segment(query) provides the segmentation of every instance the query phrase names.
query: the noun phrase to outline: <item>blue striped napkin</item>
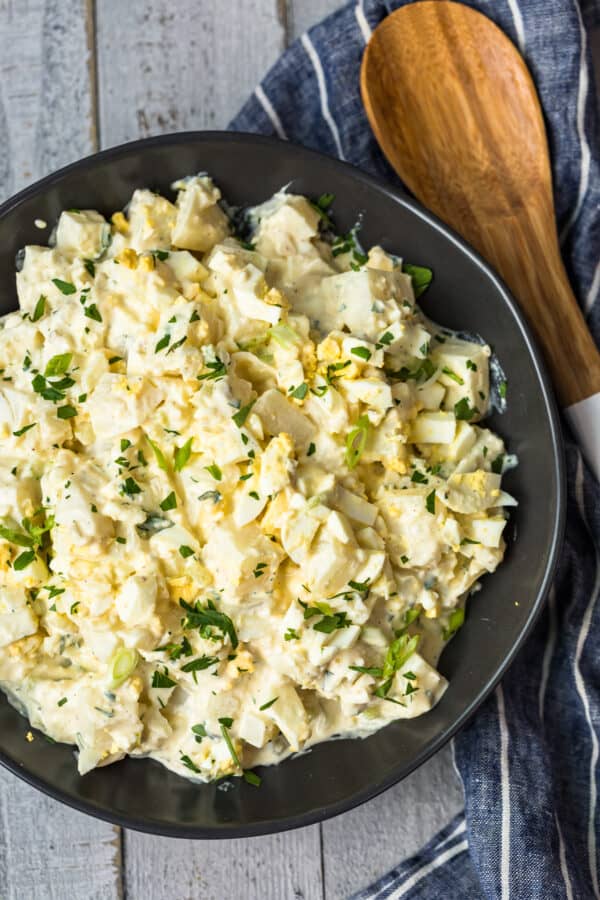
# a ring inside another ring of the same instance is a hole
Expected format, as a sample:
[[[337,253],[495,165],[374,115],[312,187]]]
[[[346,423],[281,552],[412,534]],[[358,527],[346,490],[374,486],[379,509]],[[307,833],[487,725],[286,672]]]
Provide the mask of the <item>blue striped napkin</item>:
[[[598,855],[600,832],[597,794],[600,717],[600,490],[568,433],[566,439],[569,492],[567,535],[562,559],[546,609],[528,643],[501,684],[454,742],[456,763],[465,787],[465,810],[414,857],[402,863],[356,897],[361,898],[434,898],[469,900],[482,897],[521,900],[600,897]],[[600,135],[587,28],[600,24],[599,0],[483,0],[471,4],[495,21],[521,50],[535,78],[545,113],[553,159],[558,224],[563,253],[573,285],[597,342],[600,336]],[[338,156],[395,185],[401,184],[377,148],[363,111],[359,93],[359,67],[365,45],[377,24],[401,2],[365,1],[346,6],[301,37],[278,61],[231,124],[232,129],[272,134]]]

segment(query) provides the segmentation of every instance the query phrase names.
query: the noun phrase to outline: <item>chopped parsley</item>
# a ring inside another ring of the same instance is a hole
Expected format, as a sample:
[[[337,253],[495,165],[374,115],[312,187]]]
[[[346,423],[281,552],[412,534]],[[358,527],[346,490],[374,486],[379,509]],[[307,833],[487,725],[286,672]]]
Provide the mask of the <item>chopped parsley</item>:
[[[187,545],[181,545],[179,548],[179,553],[184,559],[189,557],[193,555],[194,553],[193,549]]]
[[[203,738],[207,736],[206,727],[202,724],[197,724],[191,727],[191,731],[195,735],[195,739],[199,744]]]
[[[402,267],[402,271],[410,276],[412,280],[412,284],[415,297],[417,299],[428,289],[433,279],[433,271],[429,268],[415,265],[403,262]]]
[[[121,486],[122,493],[131,496],[141,493],[141,488],[133,478],[130,475]]]
[[[503,470],[504,462],[504,454],[499,454],[491,463],[491,471],[496,474],[502,474]]]
[[[165,457],[162,451],[155,442],[152,441],[148,435],[145,436],[150,446],[153,451],[156,461],[160,469],[168,472],[168,465]]]
[[[351,360],[346,360],[346,361],[330,364],[327,366],[326,375],[326,381],[328,385],[333,385],[334,381],[341,376],[334,374],[351,365]]]
[[[464,379],[459,375],[448,367],[444,366],[442,369],[443,374],[444,374],[453,380],[460,385],[464,385]]]
[[[86,317],[98,322],[102,322],[103,320],[100,312],[95,304],[91,304],[84,308],[84,314]]]
[[[154,352],[157,353],[169,346],[170,340],[170,334],[166,333],[157,343],[155,346]]]
[[[369,584],[370,580],[368,577],[367,580],[363,582],[359,582],[351,580],[349,580],[348,584],[351,589],[360,593],[365,594],[369,592]]]
[[[457,420],[469,420],[479,413],[478,407],[471,408],[467,397],[464,397],[454,404],[454,412]]]
[[[333,224],[329,215],[328,212],[335,198],[335,195],[331,193],[323,193],[315,202],[311,202],[311,206],[314,208],[321,218],[324,224],[328,228],[332,228]]]
[[[165,666],[163,673],[156,669],[153,674],[151,686],[154,688],[170,688],[176,686],[176,682],[169,677],[167,668]]]
[[[209,371],[205,373],[198,375],[197,379],[201,381],[204,380],[217,380],[224,377],[227,371],[224,363],[216,356],[214,361],[210,361],[206,363],[206,367]]]
[[[304,610],[304,619],[308,620],[316,616],[320,616],[320,620],[313,625],[313,629],[322,633],[329,634],[336,630],[349,627],[352,623],[349,619],[346,612],[334,612],[330,605],[324,602],[317,602],[313,607],[299,600],[298,601]]]
[[[37,422],[32,422],[34,423],[29,424],[18,430],[12,432],[13,435],[18,437],[23,435],[24,434],[36,425],[37,425]]]
[[[215,462],[210,465],[204,467],[206,471],[208,471],[211,476],[217,481],[222,481],[222,472],[220,468]]]
[[[253,571],[254,578],[258,578],[265,574],[264,570],[268,565],[264,562],[259,562]]]
[[[353,666],[349,666],[349,670],[360,672],[358,673],[366,674],[370,675],[376,678],[381,678],[384,670],[380,667]]]
[[[183,337],[171,345],[167,351],[167,356],[183,345],[186,340],[187,340],[187,336],[184,335]]]
[[[502,399],[505,399],[507,395],[507,382],[505,381],[501,381],[498,387],[498,391],[499,395]]]
[[[9,542],[19,546],[28,547],[28,548],[33,546],[34,540],[30,535],[15,530],[2,525],[0,525],[0,537]]]
[[[367,347],[358,346],[351,349],[351,353],[362,359],[366,361],[370,360],[372,355],[371,351]]]
[[[309,445],[306,455],[307,455],[307,457],[311,456],[315,453],[316,449],[315,445],[312,441]]]
[[[295,629],[289,627],[284,634],[284,641],[299,640],[300,637]]]
[[[46,305],[46,298],[44,295],[40,295],[33,312],[31,316],[31,321],[36,322],[41,319],[44,314]]]
[[[214,629],[221,632],[223,637],[228,636],[234,650],[237,648],[239,642],[233,622],[226,614],[217,610],[212,600],[208,600],[206,607],[202,607],[200,601],[190,604],[180,598],[179,604],[186,613],[183,623],[183,629],[199,629],[201,636],[210,639],[214,639]]]
[[[260,706],[258,711],[263,711],[269,709],[278,699],[278,697],[274,697],[274,698]]]
[[[160,503],[160,508],[164,511],[168,511],[177,508],[177,501],[176,496],[174,491],[171,491]]]
[[[77,416],[77,410],[71,405],[68,404],[57,408],[57,417],[60,419],[68,419]]]
[[[179,659],[182,655],[187,657],[192,655],[193,651],[190,643],[187,637],[183,636],[180,643],[171,642],[157,648],[157,652],[161,651],[167,653],[170,660],[174,661]]]
[[[46,378],[64,375],[68,369],[71,363],[73,354],[69,352],[53,356],[48,362],[45,369],[44,375]]]
[[[302,400],[305,398],[308,392],[308,385],[305,383],[303,383],[294,389],[290,391],[290,396],[295,399]]]
[[[403,633],[391,643],[386,653],[381,673],[382,682],[375,691],[375,695],[382,698],[386,697],[391,687],[395,673],[400,670],[417,649],[420,641],[420,635],[415,635],[411,636],[407,633]]]
[[[190,438],[185,444],[175,450],[173,464],[175,471],[181,471],[189,461],[191,455],[192,449],[193,438]]]
[[[185,754],[181,754],[180,760],[183,765],[190,770],[196,774],[200,774],[201,772],[200,768],[193,762],[189,756]]]
[[[418,470],[415,470],[412,474],[411,478],[411,482],[421,484],[428,484],[428,479],[425,474]]]
[[[433,515],[435,514],[435,508],[436,490],[434,489],[427,495],[425,503],[427,512]]]
[[[205,655],[192,660],[186,663],[181,667],[183,672],[192,673],[195,681],[196,681],[196,672],[205,670],[214,665],[218,664],[220,661],[218,657]]]
[[[248,416],[254,404],[254,401],[252,401],[239,409],[232,417],[234,422],[238,428],[242,428],[245,423]]]
[[[219,719],[220,727],[223,738],[226,744],[232,759],[235,765],[238,769],[242,768],[236,751],[229,735],[229,728],[234,721],[230,718],[226,718],[224,717]]]
[[[414,380],[418,383],[422,383],[430,378],[434,375],[436,368],[430,359],[427,358],[422,360],[420,364],[413,370],[403,366],[400,370],[394,371],[385,370],[388,377],[402,381]]]
[[[76,287],[71,283],[57,278],[52,279],[52,281],[55,286],[65,295],[70,295],[76,293]]]
[[[36,555],[34,549],[25,551],[16,558],[13,563],[13,569],[17,571],[21,571],[31,564],[34,560]]]
[[[63,697],[57,702],[57,706],[60,707],[61,707],[67,703],[67,699],[69,698]]]

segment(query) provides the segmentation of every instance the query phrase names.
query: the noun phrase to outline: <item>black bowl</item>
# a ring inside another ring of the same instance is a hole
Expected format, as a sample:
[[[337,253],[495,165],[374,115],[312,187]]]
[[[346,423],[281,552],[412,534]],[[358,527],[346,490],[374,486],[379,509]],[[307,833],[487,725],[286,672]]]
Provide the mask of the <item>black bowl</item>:
[[[30,744],[25,738],[29,724],[0,696],[0,761],[20,777],[54,797],[78,809],[125,826],[164,835],[203,838],[255,835],[306,825],[350,809],[396,783],[438,750],[467,720],[495,686],[521,646],[541,608],[559,551],[565,507],[565,490],[560,432],[548,379],[528,329],[507,290],[482,260],[451,231],[410,199],[348,165],[290,144],[251,135],[224,133],[187,133],[136,142],[92,156],[40,181],[0,207],[0,314],[16,308],[15,255],[22,246],[48,239],[33,223],[38,217],[53,225],[62,209],[83,206],[109,213],[124,206],[135,187],[151,187],[170,196],[169,184],[178,177],[205,170],[212,174],[230,203],[244,205],[259,202],[289,182],[295,191],[314,196],[334,192],[336,223],[346,230],[364,213],[361,236],[366,247],[377,242],[414,263],[433,266],[436,280],[422,302],[427,315],[448,327],[480,333],[494,347],[508,378],[508,409],[502,416],[492,415],[489,425],[503,435],[521,463],[506,479],[506,488],[519,498],[520,506],[511,519],[512,535],[505,561],[494,575],[484,579],[482,589],[470,602],[465,625],[442,656],[440,668],[451,684],[439,706],[419,719],[394,723],[365,740],[332,741],[315,747],[311,752],[264,770],[260,790],[237,778],[233,785],[193,785],[150,760],[126,760],[79,777],[72,747],[48,742],[38,733]]]

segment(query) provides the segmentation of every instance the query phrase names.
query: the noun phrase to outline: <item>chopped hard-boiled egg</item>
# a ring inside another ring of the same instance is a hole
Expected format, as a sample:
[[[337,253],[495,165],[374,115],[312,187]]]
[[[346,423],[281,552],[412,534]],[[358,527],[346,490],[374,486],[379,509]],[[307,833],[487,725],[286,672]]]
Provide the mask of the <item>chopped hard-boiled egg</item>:
[[[413,272],[379,246],[364,254],[355,231],[332,238],[327,194],[315,201],[283,191],[246,214],[250,233],[237,237],[217,186],[204,174],[177,181],[175,202],[141,188],[122,211],[67,210],[59,216],[53,247],[27,246],[16,281],[20,311],[4,317],[0,331],[0,436],[5,446],[0,471],[0,685],[38,728],[55,740],[77,744],[80,773],[127,756],[151,756],[182,775],[206,781],[275,762],[335,735],[364,736],[395,719],[422,715],[440,699],[447,683],[434,667],[443,644],[463,623],[465,596],[484,572],[492,572],[503,558],[506,509],[517,502],[501,488],[502,473],[513,465],[499,437],[476,424],[488,408],[490,348],[436,328],[415,305]],[[416,282],[421,286],[431,279],[424,269]]]

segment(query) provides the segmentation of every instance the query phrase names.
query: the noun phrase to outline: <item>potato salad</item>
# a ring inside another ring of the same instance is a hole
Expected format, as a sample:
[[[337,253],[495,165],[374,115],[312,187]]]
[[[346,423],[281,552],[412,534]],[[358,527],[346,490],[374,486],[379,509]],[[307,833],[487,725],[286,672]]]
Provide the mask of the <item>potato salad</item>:
[[[465,600],[482,574],[495,571],[504,554],[505,508],[516,503],[500,486],[507,459],[501,438],[479,424],[489,407],[489,346],[461,338],[429,321],[414,302],[432,274],[376,247],[365,253],[354,231],[339,235],[330,217],[331,194],[314,201],[286,191],[232,219],[216,185],[204,174],[176,182],[172,201],[146,189],[136,190],[125,210],[106,218],[92,209],[63,211],[47,246],[26,246],[16,277],[19,309],[0,319],[0,686],[16,706],[50,739],[76,745],[80,774],[129,756],[150,756],[181,775],[205,781],[238,774],[258,786],[257,765],[272,764],[331,737],[363,737],[393,721],[423,715],[439,701],[448,683],[435,668],[441,648],[463,624]]]

